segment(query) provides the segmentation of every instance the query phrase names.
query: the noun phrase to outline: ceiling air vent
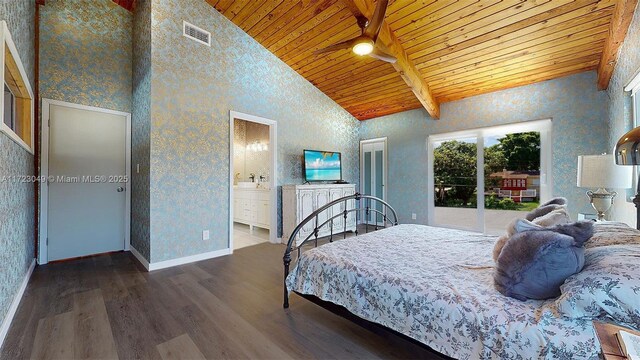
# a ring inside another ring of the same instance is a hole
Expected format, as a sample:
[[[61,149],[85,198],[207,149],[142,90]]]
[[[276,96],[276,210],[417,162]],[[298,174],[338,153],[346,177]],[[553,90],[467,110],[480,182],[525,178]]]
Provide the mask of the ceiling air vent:
[[[211,47],[210,39],[212,35],[208,32],[185,21],[183,23],[183,35],[186,37]]]

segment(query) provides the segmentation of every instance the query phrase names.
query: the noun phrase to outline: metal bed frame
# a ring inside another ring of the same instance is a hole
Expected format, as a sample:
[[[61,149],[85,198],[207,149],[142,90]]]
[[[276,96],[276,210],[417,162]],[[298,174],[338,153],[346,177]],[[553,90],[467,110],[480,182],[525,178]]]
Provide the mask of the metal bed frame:
[[[343,234],[343,239],[346,238],[347,230],[347,222],[348,214],[355,212],[356,220],[356,225],[355,236],[358,236],[358,228],[359,220],[364,220],[365,233],[369,232],[369,226],[374,226],[376,231],[380,228],[386,228],[388,223],[391,226],[398,225],[397,214],[395,210],[385,201],[373,196],[357,193],[334,200],[319,208],[298,224],[291,234],[288,241],[286,250],[283,257],[284,269],[284,297],[283,308],[289,308],[289,294],[286,285],[286,279],[289,273],[292,258],[291,254],[294,249],[297,250],[296,262],[300,257],[301,249],[304,245],[313,242],[316,248],[318,243],[320,229],[327,227],[330,229],[329,242],[333,242],[334,235],[334,220],[342,217],[343,228],[341,232],[335,233],[335,235]],[[322,223],[318,224],[319,215],[336,205],[344,203],[344,210],[332,216]],[[298,246],[296,243],[296,238],[301,229],[311,221],[315,221],[313,230]],[[369,224],[369,218],[371,214],[374,214],[375,224]],[[355,200],[355,207],[349,209],[349,201]],[[372,207],[372,203],[375,205],[382,205],[381,211],[378,206]],[[382,224],[377,223],[380,216],[382,219]],[[389,214],[393,216],[391,220]]]

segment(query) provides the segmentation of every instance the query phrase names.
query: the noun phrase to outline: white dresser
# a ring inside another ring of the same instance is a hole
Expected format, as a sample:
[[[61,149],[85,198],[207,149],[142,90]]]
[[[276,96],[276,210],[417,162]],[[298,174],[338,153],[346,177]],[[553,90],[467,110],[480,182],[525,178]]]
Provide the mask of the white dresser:
[[[282,185],[283,242],[287,242],[292,232],[299,223],[316,210],[330,202],[342,197],[355,194],[355,184],[315,184],[311,185]],[[344,201],[319,215],[318,222],[320,225],[333,216],[343,212],[345,207]],[[296,238],[296,242],[304,240],[308,235],[312,233],[315,227],[315,221],[311,221],[306,226],[301,229]],[[356,231],[356,212],[350,212],[347,217],[346,228],[347,231]],[[334,234],[340,232],[344,232],[344,217],[334,218]],[[325,226],[319,233],[319,237],[330,235],[330,230],[329,226]],[[355,200],[349,200],[347,203],[347,209],[355,209]]]
[[[264,189],[257,189],[234,187],[234,212],[233,221],[244,224],[250,225],[251,231],[254,225],[255,226],[266,229],[270,229],[270,190]]]

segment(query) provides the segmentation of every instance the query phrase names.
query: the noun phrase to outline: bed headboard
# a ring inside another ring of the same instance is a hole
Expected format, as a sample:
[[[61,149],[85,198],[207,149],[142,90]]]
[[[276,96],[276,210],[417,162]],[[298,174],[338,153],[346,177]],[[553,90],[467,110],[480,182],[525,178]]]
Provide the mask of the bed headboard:
[[[318,244],[320,230],[326,227],[330,229],[328,239],[329,243],[334,241],[334,235],[342,234],[343,240],[347,236],[347,220],[349,216],[356,216],[356,227],[354,233],[357,237],[359,224],[364,227],[364,231],[368,232],[371,226],[376,230],[390,226],[398,225],[397,213],[388,203],[381,199],[373,196],[357,194],[347,196],[334,200],[319,208],[308,216],[298,224],[289,237],[286,250],[283,257],[284,269],[284,281],[286,282],[292,260],[291,254],[294,249],[297,250],[297,255],[296,260],[300,258],[301,248],[307,244],[313,243],[316,248]],[[320,215],[337,205],[343,205],[343,211],[329,217],[324,222],[319,223]],[[296,242],[299,232],[309,223],[313,224],[313,231],[301,241]],[[335,220],[342,217],[343,229],[335,229],[333,225]],[[288,308],[288,293],[285,282],[284,289],[284,308]],[[372,214],[376,222],[372,224],[369,219]],[[382,218],[382,223],[377,222]]]

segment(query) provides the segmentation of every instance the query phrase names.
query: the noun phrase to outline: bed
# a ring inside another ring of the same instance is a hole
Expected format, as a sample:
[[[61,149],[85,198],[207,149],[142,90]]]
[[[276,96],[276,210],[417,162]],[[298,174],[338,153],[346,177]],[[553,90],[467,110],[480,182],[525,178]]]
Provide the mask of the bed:
[[[537,358],[598,359],[600,350],[592,325],[593,319],[610,320],[607,315],[570,317],[560,315],[556,299],[541,301],[531,300],[523,302],[502,295],[493,287],[491,251],[497,238],[470,232],[419,225],[397,225],[362,235],[333,242],[299,253],[298,260],[291,272],[285,271],[285,308],[289,291],[323,300],[343,307],[360,318],[381,325],[415,340],[447,356],[460,359],[491,358],[510,359]]]

